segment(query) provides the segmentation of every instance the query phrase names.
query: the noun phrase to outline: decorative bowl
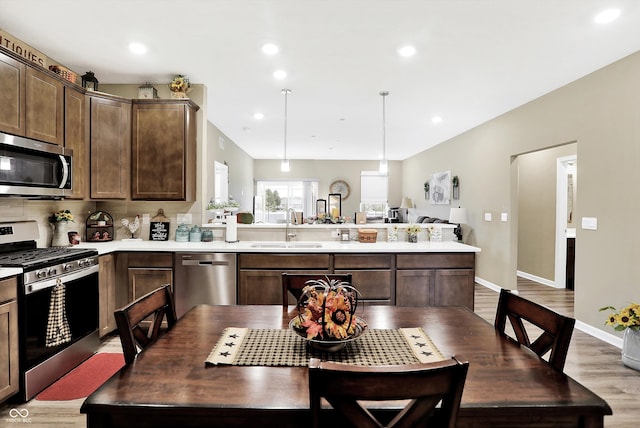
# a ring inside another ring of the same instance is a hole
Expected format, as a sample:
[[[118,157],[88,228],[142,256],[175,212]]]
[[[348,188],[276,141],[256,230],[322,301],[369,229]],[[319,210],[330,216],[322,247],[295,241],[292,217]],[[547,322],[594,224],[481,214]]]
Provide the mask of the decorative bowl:
[[[340,339],[330,338],[326,340],[312,339],[308,339],[305,331],[297,326],[297,323],[300,317],[296,317],[289,322],[289,328],[299,336],[307,341],[310,347],[319,351],[328,352],[336,352],[342,350],[350,342],[355,340],[365,333],[368,326],[365,320],[357,316],[354,316],[356,320],[355,333],[346,339]]]

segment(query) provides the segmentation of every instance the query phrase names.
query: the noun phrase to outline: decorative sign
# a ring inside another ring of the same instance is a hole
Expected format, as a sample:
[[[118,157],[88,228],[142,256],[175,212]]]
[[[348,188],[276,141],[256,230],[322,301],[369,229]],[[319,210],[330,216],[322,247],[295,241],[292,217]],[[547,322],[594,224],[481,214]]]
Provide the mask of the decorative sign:
[[[0,46],[11,51],[34,64],[47,69],[47,56],[11,35],[0,29]]]
[[[170,222],[161,222],[163,221],[155,222],[152,221],[150,224],[150,235],[149,240],[154,241],[168,241],[169,234],[169,230]]]

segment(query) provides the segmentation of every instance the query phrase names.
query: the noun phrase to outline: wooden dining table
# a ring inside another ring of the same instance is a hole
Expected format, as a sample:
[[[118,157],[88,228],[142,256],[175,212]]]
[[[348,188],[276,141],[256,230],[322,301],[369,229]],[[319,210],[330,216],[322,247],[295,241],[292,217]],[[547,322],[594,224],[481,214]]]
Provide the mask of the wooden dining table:
[[[307,426],[309,418],[308,367],[241,366],[233,365],[205,366],[205,361],[226,327],[244,327],[252,329],[286,329],[292,317],[296,315],[294,307],[289,313],[280,306],[216,306],[200,305],[191,310],[154,344],[139,354],[133,363],[123,368],[84,401],[80,411],[86,414],[88,428],[123,427],[247,427],[252,426],[285,428]],[[603,399],[564,373],[557,371],[533,353],[498,334],[491,324],[465,307],[414,307],[368,306],[360,316],[366,320],[370,329],[392,329],[420,326],[443,355],[469,361],[469,368],[459,413],[458,427],[603,427],[605,416],[612,414],[611,408]],[[333,427],[342,426],[328,405],[324,412]],[[390,411],[398,403],[380,403],[380,412]]]

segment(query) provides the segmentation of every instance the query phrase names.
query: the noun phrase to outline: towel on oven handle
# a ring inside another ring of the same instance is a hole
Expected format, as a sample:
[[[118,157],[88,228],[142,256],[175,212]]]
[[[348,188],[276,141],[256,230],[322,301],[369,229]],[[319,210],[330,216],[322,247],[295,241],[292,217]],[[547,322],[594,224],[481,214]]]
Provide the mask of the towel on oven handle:
[[[45,347],[54,347],[71,341],[71,333],[69,324],[67,319],[65,293],[65,286],[59,277],[56,283],[52,290],[45,341]]]

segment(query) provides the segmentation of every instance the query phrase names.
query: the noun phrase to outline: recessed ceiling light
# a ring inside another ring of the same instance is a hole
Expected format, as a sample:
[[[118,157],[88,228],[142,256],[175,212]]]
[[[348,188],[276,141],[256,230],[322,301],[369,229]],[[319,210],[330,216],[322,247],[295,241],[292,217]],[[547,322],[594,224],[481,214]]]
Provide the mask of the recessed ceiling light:
[[[433,116],[435,117],[431,117],[433,118],[431,119],[434,124],[437,124],[442,122],[442,117],[438,116]]]
[[[258,120],[260,120],[264,118],[264,114],[263,114],[259,112],[258,112],[256,113],[255,113],[253,117]]]
[[[267,43],[262,46],[262,52],[268,55],[275,55],[279,50],[278,46],[272,43]]]
[[[276,79],[282,80],[282,79],[286,78],[287,74],[284,70],[278,70],[274,72],[273,75]]]
[[[412,46],[408,45],[400,48],[398,51],[399,54],[404,57],[409,57],[413,56],[416,52],[416,48]]]
[[[132,52],[140,55],[146,53],[147,49],[146,46],[140,43],[135,43],[135,42],[129,44],[129,48]]]
[[[595,19],[594,17],[594,22],[601,24],[608,23],[613,21],[619,17],[621,12],[620,9],[609,9],[603,11],[596,15]]]

